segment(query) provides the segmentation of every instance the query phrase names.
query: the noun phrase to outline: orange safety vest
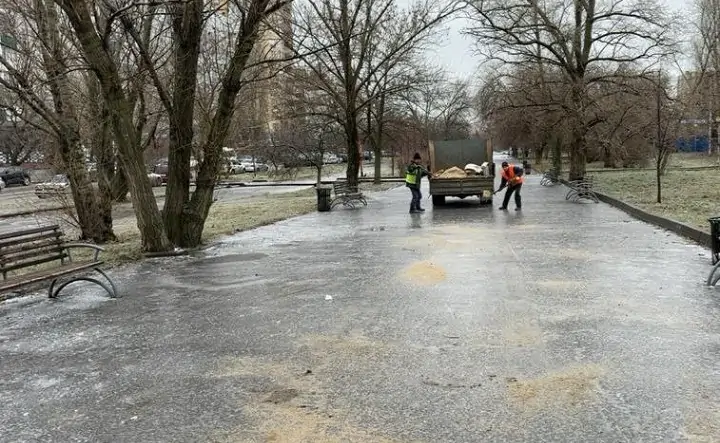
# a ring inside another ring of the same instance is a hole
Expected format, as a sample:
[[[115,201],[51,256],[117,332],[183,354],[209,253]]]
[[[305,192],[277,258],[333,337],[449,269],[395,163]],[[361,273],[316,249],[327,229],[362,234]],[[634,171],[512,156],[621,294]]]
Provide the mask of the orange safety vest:
[[[502,173],[502,177],[510,184],[515,177],[514,167],[516,166],[512,165],[509,165],[507,170],[503,170]],[[522,176],[516,178],[518,178],[518,179],[515,184],[523,183],[524,181]]]

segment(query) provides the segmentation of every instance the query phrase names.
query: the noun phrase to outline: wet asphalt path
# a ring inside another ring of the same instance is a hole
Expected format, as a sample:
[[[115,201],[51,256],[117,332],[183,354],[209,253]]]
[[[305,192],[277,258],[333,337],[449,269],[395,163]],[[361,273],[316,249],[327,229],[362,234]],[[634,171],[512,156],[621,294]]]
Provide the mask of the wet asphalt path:
[[[372,197],[369,208],[312,214],[230,237],[198,257],[148,262],[112,272],[125,296],[110,302],[94,289],[81,286],[55,303],[36,295],[0,305],[0,411],[0,441],[167,442],[389,442],[617,442],[720,441],[720,292],[702,286],[710,266],[708,252],[602,204],[566,203],[563,188],[540,188],[538,176],[530,176],[524,189],[525,208],[522,214],[475,206],[449,207],[415,216],[407,215],[408,191],[402,188]]]

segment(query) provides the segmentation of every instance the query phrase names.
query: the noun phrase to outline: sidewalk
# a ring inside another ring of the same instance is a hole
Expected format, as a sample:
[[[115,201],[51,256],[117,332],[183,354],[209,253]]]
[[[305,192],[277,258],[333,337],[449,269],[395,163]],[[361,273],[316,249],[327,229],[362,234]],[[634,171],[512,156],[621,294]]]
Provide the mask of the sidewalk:
[[[0,441],[175,442],[316,442],[320,441],[357,442],[417,441],[435,442],[531,441],[535,442],[720,441],[720,328],[717,290],[704,288],[710,253],[603,204],[566,203],[564,188],[540,188],[538,175],[530,175],[523,190],[523,213],[478,206],[432,209],[425,189],[426,214],[409,216],[409,193],[404,187],[373,196],[368,208],[311,214],[227,238],[198,257],[143,262],[115,276],[125,297],[110,301],[93,288],[78,285],[75,293],[53,303],[38,295],[0,305],[0,410]]]

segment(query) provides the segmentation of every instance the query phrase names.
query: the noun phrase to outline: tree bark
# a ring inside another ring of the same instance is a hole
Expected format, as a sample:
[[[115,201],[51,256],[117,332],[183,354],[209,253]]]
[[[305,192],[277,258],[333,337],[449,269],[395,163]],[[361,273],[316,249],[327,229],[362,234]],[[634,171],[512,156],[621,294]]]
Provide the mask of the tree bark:
[[[581,72],[577,74],[571,92],[571,98],[572,102],[571,109],[572,114],[571,118],[573,122],[571,139],[569,149],[570,158],[569,173],[569,181],[584,179],[586,169],[586,140],[587,126],[585,120],[585,113],[584,102],[585,97],[584,80]]]
[[[384,125],[385,94],[381,93],[378,101],[376,123],[376,134],[374,144],[374,184],[381,184],[382,172],[382,152]]]
[[[360,168],[361,156],[359,149],[359,131],[357,121],[357,112],[355,109],[355,104],[351,105],[348,105],[348,109],[346,109],[346,117],[345,126],[348,161],[346,171],[346,178],[349,185],[353,187],[358,185],[358,176]]]
[[[186,244],[183,237],[183,227],[185,220],[183,215],[190,198],[192,144],[194,136],[194,113],[199,53],[203,28],[202,24],[203,0],[191,0],[175,6],[172,22],[175,41],[174,58],[174,86],[172,96],[172,107],[169,111],[169,135],[168,178],[165,203],[163,210],[164,223],[169,239],[177,245],[186,246],[196,246],[192,244]]]
[[[44,69],[48,78],[48,84],[58,122],[58,136],[59,154],[69,181],[82,239],[103,243],[116,237],[112,231],[112,223],[108,226],[102,216],[95,191],[87,173],[77,117],[71,105],[72,99],[68,95],[70,89],[64,67],[64,54],[58,29],[58,18],[54,3],[41,0],[36,3],[38,10],[38,24],[39,32],[45,44],[42,54]]]
[[[89,105],[91,114],[89,120],[95,123],[92,133],[92,150],[96,159],[97,171],[99,216],[111,234],[108,240],[115,241],[116,237],[113,231],[112,204],[115,200],[113,193],[112,181],[115,175],[115,158],[111,141],[108,116],[108,112],[101,97],[97,77],[89,72],[86,76],[86,84],[88,89]]]
[[[82,48],[84,57],[97,76],[102,90],[104,99],[110,115],[110,120],[119,154],[119,159],[127,175],[130,193],[137,220],[137,225],[141,236],[142,250],[149,252],[163,252],[171,249],[172,245],[165,234],[159,209],[146,173],[141,147],[137,145],[138,140],[133,122],[133,111],[123,91],[117,65],[112,60],[95,28],[87,3],[81,0],[53,0],[60,5],[66,14]]]
[[[234,53],[222,81],[222,87],[218,96],[216,110],[210,125],[207,139],[203,145],[203,158],[198,170],[196,182],[196,188],[182,214],[183,223],[180,246],[196,246],[201,244],[203,230],[213,199],[214,189],[223,162],[222,147],[226,140],[235,109],[235,100],[243,84],[243,74],[252,50],[258,38],[259,25],[267,16],[268,5],[270,0],[254,0],[248,10],[236,40]]]

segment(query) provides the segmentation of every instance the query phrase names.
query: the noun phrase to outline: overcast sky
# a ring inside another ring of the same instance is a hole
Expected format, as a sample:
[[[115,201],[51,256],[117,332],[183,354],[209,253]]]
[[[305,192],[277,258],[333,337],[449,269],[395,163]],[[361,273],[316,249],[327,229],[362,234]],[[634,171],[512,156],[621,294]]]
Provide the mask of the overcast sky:
[[[461,31],[468,24],[463,20],[457,19],[447,25],[451,29],[444,44],[439,47],[434,53],[428,54],[428,57],[435,59],[437,63],[444,65],[449,72],[459,77],[465,77],[474,75],[477,71],[477,69],[480,59],[473,55],[472,41],[469,37],[462,35]],[[690,10],[693,0],[665,0],[665,4],[670,8],[681,11]],[[398,0],[399,4],[408,4],[413,0]]]

